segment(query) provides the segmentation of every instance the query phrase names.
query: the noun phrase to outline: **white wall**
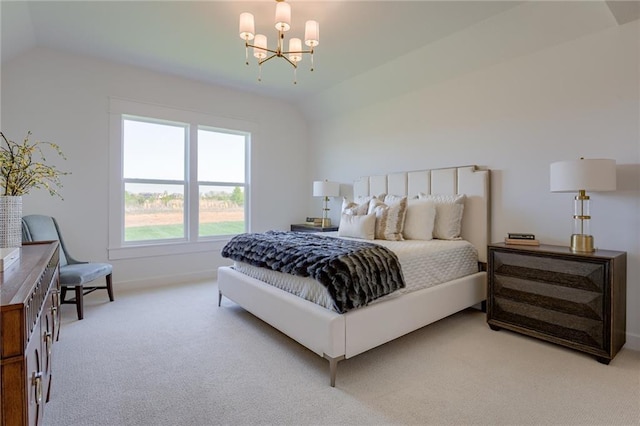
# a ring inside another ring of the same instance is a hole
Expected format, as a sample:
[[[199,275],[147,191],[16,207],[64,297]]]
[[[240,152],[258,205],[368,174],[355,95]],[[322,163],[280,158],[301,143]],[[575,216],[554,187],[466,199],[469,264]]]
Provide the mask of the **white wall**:
[[[580,158],[612,158],[617,161],[618,189],[615,193],[592,193],[592,230],[597,247],[628,252],[627,313],[628,347],[640,348],[640,187],[639,24],[635,21],[529,54],[482,67],[428,86],[428,79],[413,78],[411,92],[340,112],[339,116],[322,118],[311,125],[313,174],[346,184],[363,175],[408,170],[474,164],[492,169],[492,241],[501,241],[507,232],[532,232],[544,243],[567,246],[572,230],[573,194],[549,193],[549,164],[555,161]],[[361,81],[368,81],[369,87],[395,84],[387,80],[372,81],[372,74],[358,76],[357,81],[345,82],[343,86],[359,87]],[[331,213],[333,222],[339,221],[339,200],[333,200]],[[388,69],[402,69],[402,59],[384,66]]]
[[[2,65],[1,95],[2,131],[12,138],[21,140],[29,129],[33,137],[58,143],[69,160],[56,162],[60,169],[70,171],[71,175],[63,177],[62,200],[50,196],[44,191],[35,191],[23,197],[23,214],[39,213],[55,216],[61,226],[67,246],[75,257],[86,260],[107,261],[108,212],[108,157],[109,129],[108,100],[110,96],[254,122],[258,130],[252,136],[251,154],[250,223],[253,231],[272,229],[288,229],[289,224],[298,222],[308,214],[304,204],[299,202],[309,196],[307,129],[304,119],[297,110],[288,104],[236,91],[52,50],[35,49]],[[113,261],[115,287],[175,282],[188,277],[195,278],[212,276],[219,265],[230,263],[221,258],[218,251],[201,253]],[[288,117],[286,131],[282,131],[282,117]]]
[[[2,64],[0,119],[4,133],[19,139],[30,129],[35,137],[59,143],[69,159],[59,166],[74,173],[64,179],[64,202],[39,191],[24,197],[24,212],[56,215],[77,258],[107,260],[108,130],[108,96],[118,97],[258,122],[261,131],[254,137],[252,153],[252,231],[281,228],[321,209],[321,201],[310,197],[310,180],[327,178],[348,185],[359,175],[475,163],[492,169],[492,239],[499,242],[510,231],[534,232],[544,243],[567,245],[571,229],[572,195],[549,193],[549,163],[582,156],[613,158],[618,161],[618,191],[592,195],[592,230],[598,247],[628,252],[627,345],[640,349],[640,189],[639,21],[617,27],[612,17],[600,25],[602,10],[595,10],[588,36],[570,19],[559,19],[558,29],[574,28],[562,45],[550,45],[544,36],[546,27],[532,24],[512,29],[513,19],[502,22],[515,34],[502,31],[495,20],[486,21],[481,34],[493,40],[495,49],[505,49],[499,42],[520,43],[535,48],[520,56],[506,55],[500,50],[475,51],[475,63],[464,72],[450,72],[445,63],[434,71],[429,61],[417,64],[411,54],[370,73],[346,82],[311,101],[308,110],[332,104],[337,109],[307,116],[319,118],[311,124],[312,146],[299,107],[223,88],[50,50],[36,49]],[[218,252],[114,261],[116,287],[151,282],[174,282],[186,276],[209,276],[222,261]],[[422,49],[425,55],[446,53],[464,55],[459,49],[478,38],[471,31]],[[397,87],[388,76],[389,70],[398,72],[411,66]],[[283,116],[300,118],[288,121],[287,132],[280,132]],[[337,224],[339,201],[332,201],[332,218]],[[420,78],[420,66],[438,78]],[[525,30],[537,35],[515,40]],[[383,88],[377,96],[367,96],[374,88]],[[510,51],[519,52],[522,46],[509,45]],[[526,3],[523,10],[513,10],[529,17]]]

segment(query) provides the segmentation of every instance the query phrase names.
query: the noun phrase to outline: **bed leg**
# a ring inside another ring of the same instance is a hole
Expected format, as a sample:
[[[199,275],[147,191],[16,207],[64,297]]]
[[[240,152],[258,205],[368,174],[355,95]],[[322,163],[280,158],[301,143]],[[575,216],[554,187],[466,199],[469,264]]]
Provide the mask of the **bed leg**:
[[[330,357],[325,354],[324,353],[324,358],[328,360],[329,361],[330,371],[330,385],[331,387],[335,387],[335,383],[337,371],[337,366],[338,362],[346,358],[344,357],[346,356],[335,357],[337,358]]]
[[[218,307],[220,307],[221,306],[222,294],[220,290],[219,289],[218,300]]]

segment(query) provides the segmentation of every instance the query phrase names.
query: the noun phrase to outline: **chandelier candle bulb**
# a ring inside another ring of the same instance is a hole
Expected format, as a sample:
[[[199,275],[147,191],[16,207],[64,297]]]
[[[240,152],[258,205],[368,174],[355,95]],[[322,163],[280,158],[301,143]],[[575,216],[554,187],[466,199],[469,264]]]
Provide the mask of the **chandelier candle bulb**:
[[[262,34],[257,34],[255,37],[254,56],[260,60],[266,58],[267,54],[266,47],[267,49],[267,37]]]
[[[290,30],[291,16],[291,8],[289,4],[282,1],[278,1],[276,6],[275,21],[275,28],[280,31],[285,32]]]
[[[301,39],[297,38],[292,38],[289,42],[289,49],[290,53],[289,57],[292,61],[296,63],[302,60],[302,54],[300,53],[302,49],[302,44]]]
[[[240,36],[243,40],[248,41],[254,39],[255,32],[255,28],[254,17],[251,13],[244,12],[240,14],[239,28],[240,30]]]
[[[310,47],[314,47],[319,45],[319,26],[318,22],[313,20],[308,20],[305,25],[305,44]]]

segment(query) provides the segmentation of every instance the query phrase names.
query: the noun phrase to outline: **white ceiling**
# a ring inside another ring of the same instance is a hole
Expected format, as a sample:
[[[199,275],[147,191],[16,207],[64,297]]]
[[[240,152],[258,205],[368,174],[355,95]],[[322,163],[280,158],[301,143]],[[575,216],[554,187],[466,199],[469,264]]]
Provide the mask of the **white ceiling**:
[[[46,47],[142,67],[188,78],[254,92],[296,102],[315,95],[408,53],[437,42],[527,3],[518,1],[360,1],[350,0],[322,1],[290,0],[292,8],[292,30],[286,35],[303,37],[305,20],[314,19],[320,22],[320,45],[316,48],[315,71],[310,72],[307,56],[298,69],[298,85],[293,85],[293,69],[284,60],[275,58],[263,66],[261,83],[257,81],[258,69],[254,59],[250,57],[250,66],[246,67],[244,43],[238,36],[238,15],[244,11],[253,12],[256,22],[256,31],[266,34],[273,48],[276,32],[273,26],[275,0],[248,1],[0,1],[1,25],[1,57],[3,63],[33,47]],[[624,23],[632,13],[638,14],[635,2],[606,2],[611,10],[609,19]],[[573,2],[577,3],[600,3],[601,8],[605,2]]]

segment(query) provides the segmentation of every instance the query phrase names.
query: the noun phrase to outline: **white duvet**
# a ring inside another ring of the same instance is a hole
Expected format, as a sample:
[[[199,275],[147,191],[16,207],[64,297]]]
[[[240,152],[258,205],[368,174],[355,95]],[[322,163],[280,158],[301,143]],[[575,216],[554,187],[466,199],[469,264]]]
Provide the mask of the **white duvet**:
[[[429,241],[417,240],[394,241],[376,240],[372,242],[386,247],[394,252],[397,256],[401,266],[405,281],[406,287],[373,302],[373,303],[421,289],[430,287],[468,275],[478,272],[478,258],[477,251],[472,244],[464,240],[434,240]],[[336,310],[333,302],[326,288],[317,281],[311,278],[297,276],[254,266],[241,262],[234,262],[234,269],[245,274],[329,309]],[[337,237],[337,233],[325,233],[324,235]]]

